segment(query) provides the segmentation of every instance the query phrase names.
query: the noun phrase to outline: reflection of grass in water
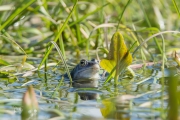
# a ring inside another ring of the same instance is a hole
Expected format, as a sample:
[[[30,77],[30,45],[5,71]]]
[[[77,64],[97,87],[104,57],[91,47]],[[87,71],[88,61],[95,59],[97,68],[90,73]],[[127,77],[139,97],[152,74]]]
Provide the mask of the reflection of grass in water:
[[[40,66],[44,63],[47,58],[47,55],[50,54],[48,59],[52,60],[59,61],[59,57],[56,58],[57,53],[52,48],[52,44],[50,50],[46,51],[46,47],[53,39],[58,44],[64,56],[68,59],[74,56],[82,55],[84,49],[88,55],[93,49],[101,47],[102,48],[108,48],[109,41],[115,31],[116,31],[115,26],[120,23],[117,28],[120,30],[129,49],[136,40],[141,47],[134,56],[134,62],[141,60],[145,63],[148,61],[158,61],[162,60],[162,72],[166,61],[166,55],[165,43],[167,48],[173,48],[177,47],[179,50],[179,42],[178,40],[179,36],[177,31],[174,32],[176,36],[162,34],[165,30],[168,34],[172,30],[178,29],[179,23],[179,17],[180,15],[178,5],[179,7],[180,2],[175,0],[169,1],[163,1],[163,3],[159,1],[132,1],[127,6],[127,1],[109,1],[108,3],[105,1],[82,1],[78,2],[76,8],[72,9],[77,1],[73,2],[68,0],[66,1],[49,1],[45,0],[41,1],[17,1],[7,0],[1,2],[1,11],[0,18],[1,24],[0,28],[2,35],[9,38],[13,38],[23,49],[29,56],[40,57],[45,56]],[[169,88],[170,101],[169,103],[170,107],[169,111],[173,111],[177,110],[175,102],[177,98],[175,88],[175,78],[172,78],[174,81],[168,81],[173,83],[169,83]],[[3,38],[0,41],[0,51],[7,55],[11,53],[15,47],[6,47],[12,43]],[[110,96],[115,96],[114,91],[118,94],[118,90],[114,89],[110,94]],[[165,110],[167,108],[162,108],[162,118],[164,118]],[[4,66],[9,64],[4,61],[0,61]],[[165,86],[162,79],[162,92]],[[101,54],[101,60],[104,53],[102,51],[97,54]],[[173,116],[177,116],[169,112],[169,117]],[[13,54],[19,54],[17,49]],[[160,54],[161,58],[160,59],[155,56]],[[111,85],[106,88],[111,90],[112,85]],[[158,33],[161,37],[153,35]],[[132,52],[136,49],[136,45],[132,50]],[[67,51],[71,51],[71,53],[67,55]],[[168,41],[174,39],[173,43]],[[151,41],[146,39],[156,39]],[[3,51],[5,47],[7,51]],[[106,46],[104,43],[106,39]],[[83,57],[87,55],[84,53]],[[47,53],[44,55],[44,51]],[[161,100],[163,101],[163,96]]]

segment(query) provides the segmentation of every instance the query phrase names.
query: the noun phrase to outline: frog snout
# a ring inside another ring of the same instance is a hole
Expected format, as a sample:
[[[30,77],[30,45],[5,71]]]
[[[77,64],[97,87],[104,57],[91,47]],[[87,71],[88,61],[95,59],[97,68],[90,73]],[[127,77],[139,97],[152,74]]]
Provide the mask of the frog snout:
[[[94,64],[92,67],[93,70],[95,70],[99,71],[100,70],[100,66],[98,64]]]

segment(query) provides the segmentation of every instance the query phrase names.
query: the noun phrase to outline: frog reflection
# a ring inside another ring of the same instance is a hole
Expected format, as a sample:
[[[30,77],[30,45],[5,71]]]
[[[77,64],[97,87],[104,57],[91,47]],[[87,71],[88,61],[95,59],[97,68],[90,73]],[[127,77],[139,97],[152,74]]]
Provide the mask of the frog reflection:
[[[85,93],[78,92],[78,96],[79,95],[81,100],[94,100],[99,98],[99,94],[97,93],[95,93],[91,92],[93,93],[89,92],[83,92]]]
[[[99,72],[100,68],[98,61],[95,59],[90,60],[92,61],[88,61],[84,59],[82,59],[78,65],[72,70],[70,74],[72,78],[73,82],[73,87],[78,88],[94,88],[98,87],[98,81],[100,78]],[[99,96],[98,95],[97,93],[85,92],[78,92],[78,95],[79,93],[81,99],[84,100],[90,100],[95,99]],[[68,78],[68,76],[69,75],[65,74],[64,78]]]

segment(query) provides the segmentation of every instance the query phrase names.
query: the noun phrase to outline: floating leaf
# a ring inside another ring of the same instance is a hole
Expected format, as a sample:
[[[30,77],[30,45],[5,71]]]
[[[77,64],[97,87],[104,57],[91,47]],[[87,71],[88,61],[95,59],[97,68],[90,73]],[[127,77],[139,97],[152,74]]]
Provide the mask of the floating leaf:
[[[0,55],[0,64],[11,65],[17,63],[19,63],[24,64],[27,58],[27,55],[19,55],[15,56],[9,55]]]
[[[12,83],[16,81],[18,78],[14,75],[8,72],[4,72],[6,71],[2,72],[0,70],[0,75],[1,81],[4,80],[8,82],[8,83]]]
[[[12,64],[14,65],[9,65],[2,67],[0,67],[0,72],[4,71],[13,73],[18,72],[23,72],[27,70],[31,70],[35,68],[35,67],[30,64],[25,62],[24,64],[20,63]]]
[[[104,69],[110,73],[112,73],[112,76],[115,77],[115,73],[119,74],[119,73],[129,65],[132,63],[132,56],[127,49],[127,48],[125,44],[124,39],[120,32],[116,32],[113,36],[111,40],[110,49],[110,50],[106,59],[102,59],[100,63],[100,66]]]

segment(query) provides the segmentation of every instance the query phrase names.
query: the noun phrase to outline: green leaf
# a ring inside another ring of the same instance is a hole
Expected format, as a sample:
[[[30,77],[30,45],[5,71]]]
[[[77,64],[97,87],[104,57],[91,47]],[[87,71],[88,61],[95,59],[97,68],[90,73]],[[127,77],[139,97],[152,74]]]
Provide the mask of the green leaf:
[[[113,77],[115,77],[116,72],[119,75],[121,72],[122,71],[128,66],[132,63],[132,56],[129,52],[125,44],[124,39],[120,32],[116,32],[113,36],[111,40],[110,49],[110,50],[106,59],[102,59],[100,63],[100,66],[107,71],[112,74]]]

